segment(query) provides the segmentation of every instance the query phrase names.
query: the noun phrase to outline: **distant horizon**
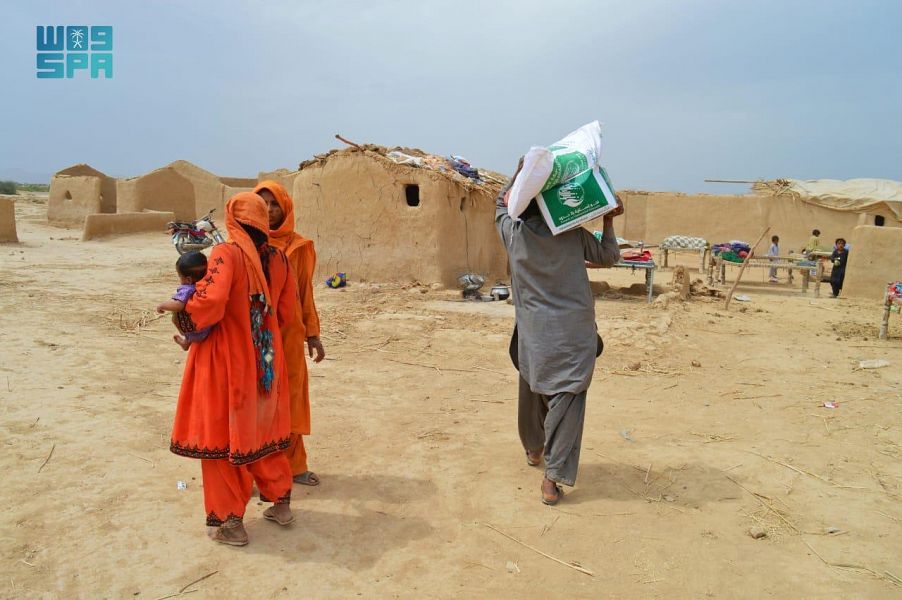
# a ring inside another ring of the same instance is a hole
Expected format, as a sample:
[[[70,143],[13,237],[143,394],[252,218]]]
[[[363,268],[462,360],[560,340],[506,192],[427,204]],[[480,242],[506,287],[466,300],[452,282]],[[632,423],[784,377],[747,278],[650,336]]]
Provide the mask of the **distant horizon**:
[[[902,179],[902,54],[897,50],[896,25],[902,21],[902,3],[885,0],[802,2],[687,0],[676,4],[660,0],[575,0],[562,8],[539,0],[455,3],[435,18],[436,5],[405,0],[377,3],[350,0],[337,4],[290,1],[217,3],[212,2],[128,4],[102,0],[63,4],[42,1],[6,4],[1,10],[8,33],[0,39],[6,127],[0,147],[0,178],[37,184],[72,164],[85,163],[116,177],[135,177],[182,158],[221,176],[254,177],[260,172],[289,167],[341,144],[332,137],[337,133],[357,142],[416,147],[438,155],[462,154],[480,167],[507,174],[530,145],[548,145],[595,118],[604,123],[604,163],[616,189],[700,193],[742,193],[745,185],[704,183],[704,179]],[[113,78],[37,79],[36,74],[36,25],[110,25],[113,33]]]

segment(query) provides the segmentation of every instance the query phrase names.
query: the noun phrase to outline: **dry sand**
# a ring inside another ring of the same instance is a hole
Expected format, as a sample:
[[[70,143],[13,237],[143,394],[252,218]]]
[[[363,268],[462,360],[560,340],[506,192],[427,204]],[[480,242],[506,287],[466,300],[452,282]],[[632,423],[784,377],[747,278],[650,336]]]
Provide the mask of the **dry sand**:
[[[0,430],[3,439],[0,526],[0,598],[169,598],[180,592],[191,598],[547,598],[900,598],[902,571],[902,402],[902,331],[895,315],[891,341],[877,342],[878,305],[803,296],[785,285],[769,287],[749,273],[751,304],[693,301],[647,306],[641,296],[641,273],[593,272],[614,287],[597,305],[599,327],[607,345],[590,389],[580,477],[558,508],[539,503],[540,471],[526,466],[516,433],[515,374],[505,353],[514,310],[508,304],[463,304],[451,292],[358,285],[339,292],[316,287],[330,361],[311,366],[314,433],[308,440],[312,466],[323,478],[320,488],[294,487],[298,523],[285,531],[260,518],[263,508],[254,498],[245,517],[252,543],[244,549],[218,546],[205,539],[199,463],[168,453],[168,437],[185,354],[171,340],[171,325],[150,311],[175,288],[174,252],[163,232],[80,243],[77,231],[48,227],[44,202],[18,202],[20,245],[0,245]],[[887,358],[890,368],[856,371],[858,359]],[[592,577],[540,555],[526,545],[594,572]],[[752,539],[749,528],[760,528],[767,537]],[[822,401],[839,401],[838,409],[822,408]]]

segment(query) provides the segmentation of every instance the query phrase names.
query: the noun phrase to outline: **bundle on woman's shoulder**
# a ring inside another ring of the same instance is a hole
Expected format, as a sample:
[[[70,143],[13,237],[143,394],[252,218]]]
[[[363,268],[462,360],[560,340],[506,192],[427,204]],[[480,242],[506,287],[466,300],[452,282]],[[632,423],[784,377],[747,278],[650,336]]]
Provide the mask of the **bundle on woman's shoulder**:
[[[617,200],[611,183],[606,171],[601,165],[601,127],[597,120],[581,127],[549,147],[533,147],[525,154],[523,166],[510,191],[507,210],[513,218],[518,218],[534,198],[544,218],[554,235],[570,230],[588,221],[603,215],[617,207]]]

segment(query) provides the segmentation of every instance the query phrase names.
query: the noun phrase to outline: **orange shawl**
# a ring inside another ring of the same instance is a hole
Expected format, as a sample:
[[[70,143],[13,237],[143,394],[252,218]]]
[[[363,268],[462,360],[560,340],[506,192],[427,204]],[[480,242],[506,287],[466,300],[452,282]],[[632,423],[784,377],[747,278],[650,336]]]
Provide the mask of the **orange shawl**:
[[[295,232],[295,224],[294,203],[284,186],[274,180],[266,180],[259,183],[254,189],[255,194],[265,189],[272,193],[276,201],[281,208],[284,216],[283,221],[277,229],[269,230],[270,244],[282,250],[289,256],[299,247],[310,241],[302,236]]]
[[[226,205],[226,227],[230,243],[237,245],[244,255],[249,285],[249,292],[251,296],[263,295],[267,310],[271,305],[271,295],[260,258],[259,252],[253,241],[241,225],[247,225],[268,234],[269,230],[268,219],[268,213],[265,201],[257,193],[243,192],[237,194],[230,198]]]

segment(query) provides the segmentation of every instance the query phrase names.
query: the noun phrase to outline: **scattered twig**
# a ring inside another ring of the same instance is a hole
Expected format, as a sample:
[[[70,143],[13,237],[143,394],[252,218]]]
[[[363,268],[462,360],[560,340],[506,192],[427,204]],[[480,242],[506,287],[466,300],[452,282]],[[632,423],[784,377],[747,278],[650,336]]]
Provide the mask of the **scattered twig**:
[[[35,421],[30,425],[30,429],[33,429],[37,424],[40,419],[40,415],[39,417],[37,417]]]
[[[446,435],[440,430],[430,430],[423,433],[417,435],[417,438],[420,439],[433,436],[436,435]]]
[[[837,311],[836,310],[836,309],[823,306],[816,304],[812,302],[809,302],[809,305],[823,310],[827,310],[833,312]]]
[[[566,567],[573,569],[577,571],[594,577],[594,574],[591,570],[587,569],[575,561],[565,561],[548,554],[511,536],[489,523],[483,523],[483,525],[493,530],[514,542]]]
[[[559,519],[560,517],[558,514],[550,524],[546,524],[543,528],[541,534],[540,532],[540,536],[542,536],[550,530],[556,523]]]
[[[182,587],[178,592],[180,594],[184,593],[190,587],[218,573],[218,570],[207,574],[197,579]]]
[[[706,434],[694,432],[688,432],[692,435],[704,438],[705,442],[703,443],[720,442],[732,441],[736,439],[734,437],[716,434]]]
[[[189,590],[189,591],[178,593],[171,594],[154,599],[157,600],[166,600],[172,598],[174,598],[192,593],[199,591],[200,590]]]
[[[460,372],[475,372],[478,370],[486,371],[502,375],[506,374],[497,371],[493,371],[477,366],[469,369],[465,368],[438,367],[439,366],[415,362],[405,361],[389,358],[388,360],[395,363],[424,368],[434,369],[440,373],[441,375],[443,371]]]
[[[754,396],[734,396],[733,400],[734,399],[739,400],[743,400],[762,399],[767,398],[782,397],[782,394],[777,394],[764,395]]]
[[[742,489],[751,495],[766,509],[774,514],[791,528],[794,532],[799,533],[798,528],[793,524],[778,510],[769,504],[765,500],[771,501],[770,498],[762,494],[752,491],[741,484],[736,480],[728,475],[724,476]]]
[[[479,366],[474,366],[473,369],[483,371],[500,375],[505,376],[509,375],[508,374]]]
[[[581,517],[600,517],[623,516],[631,516],[636,513],[630,512],[606,513],[590,513],[584,514],[568,511],[555,507],[551,509],[556,512],[560,512],[566,514]]]
[[[836,572],[836,567],[821,556],[807,541],[802,538],[803,543],[811,550],[811,552],[833,571]]]
[[[130,454],[128,455],[138,459],[146,462],[152,466],[154,469],[156,464],[152,461],[146,458],[136,455],[128,453]]]
[[[832,563],[828,561],[822,556],[803,538],[802,541],[822,562],[835,572],[836,568],[861,571],[865,572],[877,578],[891,583],[902,588],[902,579],[888,571],[880,573],[866,566],[846,563]]]
[[[648,468],[645,474],[644,482],[647,487],[649,483],[648,477],[649,478],[650,471],[652,466],[652,463],[650,463]]]
[[[876,513],[886,517],[897,522],[902,522],[902,519],[893,516],[882,512],[880,511],[875,511]]]
[[[845,346],[847,347],[866,348],[870,348],[875,347],[883,349],[893,349],[902,350],[902,346],[895,346],[884,344],[849,344]]]
[[[415,366],[425,368],[430,368],[436,370],[440,374],[442,374],[442,370],[438,367],[434,365],[430,365],[419,363],[398,360],[389,358],[388,360],[395,363],[402,364],[410,366]]]
[[[40,473],[41,471],[51,458],[55,448],[55,442],[52,446],[50,451],[48,455],[40,466],[37,472]]]
[[[796,472],[800,473],[819,480],[832,486],[843,489],[857,489],[874,491],[870,488],[859,486],[849,486],[836,483],[816,474],[804,470],[784,462],[772,458],[751,450],[746,450],[746,452],[753,454],[771,462],[778,464]]]

